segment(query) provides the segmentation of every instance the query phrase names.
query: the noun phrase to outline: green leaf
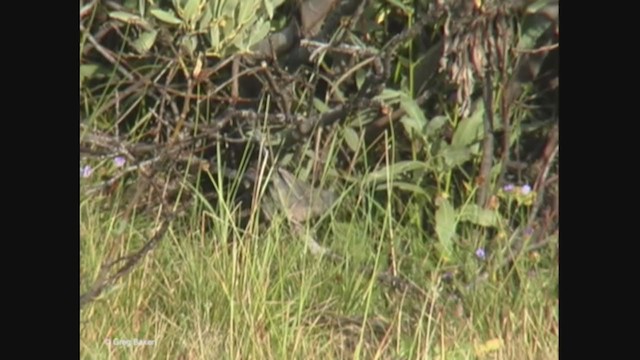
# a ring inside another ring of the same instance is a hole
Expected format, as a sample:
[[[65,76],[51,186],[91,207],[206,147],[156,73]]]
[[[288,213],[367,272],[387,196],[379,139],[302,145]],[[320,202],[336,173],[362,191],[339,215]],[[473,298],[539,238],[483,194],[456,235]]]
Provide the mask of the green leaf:
[[[133,43],[133,45],[137,51],[141,54],[145,54],[154,44],[158,33],[155,29],[150,31],[146,31],[141,34]]]
[[[471,151],[465,147],[455,147],[448,145],[444,145],[439,155],[443,157],[445,161],[445,165],[449,168],[459,166],[470,160],[472,155]]]
[[[527,6],[527,13],[536,13],[548,5],[551,1],[556,1],[554,0],[539,0],[532,3]]]
[[[146,1],[148,0],[138,0],[138,9],[141,16],[144,16],[146,12]]]
[[[477,106],[473,114],[467,118],[463,119],[458,125],[454,133],[451,143],[453,148],[462,148],[477,144],[483,138],[483,125],[484,107],[483,102],[478,102]]]
[[[139,16],[125,12],[119,11],[114,11],[109,13],[110,18],[122,21],[126,23],[131,23],[137,20],[138,21],[142,19]]]
[[[431,136],[436,135],[439,130],[447,123],[448,119],[446,116],[445,116],[439,115],[441,116],[437,116],[430,121],[427,125],[426,130],[426,134],[428,137]]]
[[[200,5],[200,0],[188,0],[184,8],[184,17],[185,21],[189,23],[192,28],[201,17],[203,12],[202,13],[202,8]]]
[[[460,217],[462,221],[467,221],[480,226],[487,227],[498,227],[501,221],[501,216],[497,211],[489,209],[485,209],[475,204],[469,204],[461,209]]]
[[[314,97],[313,100],[313,105],[316,110],[321,114],[326,112],[330,110],[329,106],[325,103],[316,97]]]
[[[238,2],[242,0],[227,0],[223,2],[223,6],[221,12],[217,15],[220,15],[220,17],[224,17],[230,19],[235,19],[235,12],[238,6]]]
[[[419,136],[422,132],[423,127],[421,126],[422,124],[414,118],[406,115],[400,119],[400,122],[403,126],[406,133],[411,136]]]
[[[246,43],[244,36],[240,36],[237,32],[233,38],[225,38],[225,41],[231,41],[231,44],[237,49],[244,51],[244,50]]]
[[[358,90],[361,89],[366,77],[366,71],[362,69],[356,71],[356,85]]]
[[[81,65],[80,66],[80,83],[82,84],[83,81],[91,78],[100,70],[100,66],[95,64],[83,64]]]
[[[343,134],[345,142],[346,142],[348,147],[354,152],[358,152],[357,151],[360,146],[360,139],[359,137],[353,128],[349,127],[345,127],[343,130]]]
[[[234,39],[238,37],[238,31],[236,28],[236,23],[235,16],[230,17],[225,15],[223,18],[224,20],[221,24],[221,43],[225,44],[234,41]]]
[[[370,182],[374,182],[383,181],[388,178],[392,179],[396,179],[400,175],[404,173],[409,171],[422,170],[427,171],[428,167],[427,163],[419,161],[400,161],[388,166],[386,166],[376,171],[370,173],[366,175],[363,179],[365,183]]]
[[[176,17],[172,12],[159,9],[154,9],[150,10],[150,12],[153,16],[162,21],[173,25],[178,25],[183,24],[183,21]]]
[[[109,16],[114,19],[124,22],[128,24],[136,25],[140,25],[146,27],[150,26],[148,22],[139,16],[130,13],[119,11],[109,12]]]
[[[400,91],[387,88],[385,88],[379,95],[374,98],[387,104],[391,104],[399,102],[404,94]]]
[[[414,11],[413,7],[409,6],[410,5],[405,4],[401,1],[397,0],[387,0],[389,3],[390,4],[402,10],[405,14],[410,15],[411,15],[415,12]]]
[[[131,12],[137,8],[137,4],[138,0],[121,0],[120,3],[122,4],[122,8],[126,10]]]
[[[274,12],[275,8],[275,3],[270,0],[264,0],[263,3],[265,7],[268,17],[270,20],[273,19]]]
[[[453,258],[454,248],[454,237],[456,234],[457,221],[456,216],[456,211],[447,199],[440,199],[440,203],[435,215],[435,230],[438,237],[440,248],[444,257],[449,260]]]
[[[209,36],[209,40],[211,44],[211,49],[212,49],[216,52],[217,52],[221,49],[219,49],[220,45],[220,32],[219,28],[216,23],[216,25],[212,26],[210,30]]]
[[[421,195],[429,199],[432,197],[426,192],[424,188],[415,184],[400,181],[398,182],[393,182],[393,187],[411,193],[418,195]],[[387,190],[387,183],[381,183],[374,189],[379,190]]]
[[[249,40],[244,49],[248,51],[251,46],[257,43],[266,37],[269,32],[270,28],[270,24],[271,23],[261,20],[256,24],[254,25],[252,30],[249,36]]]
[[[427,124],[427,121],[423,111],[420,108],[414,99],[404,94],[401,98],[401,107],[406,111],[406,115],[401,121],[408,133],[411,134],[411,130],[417,134],[422,135],[425,128]]]
[[[535,48],[537,42],[541,35],[552,25],[552,21],[546,17],[542,16],[529,15],[525,18],[523,22],[521,34],[518,44],[517,49],[531,49]]]
[[[193,56],[197,47],[197,39],[195,35],[186,35],[181,38],[180,43],[183,48],[188,51],[189,54]]]
[[[206,6],[203,13],[199,23],[199,30],[202,31],[207,31],[212,26],[212,22],[213,16],[211,10],[209,6]]]
[[[239,10],[237,18],[239,25],[245,25],[249,24],[252,17],[256,15],[256,9],[257,7],[255,3],[248,0],[242,0],[239,5]]]

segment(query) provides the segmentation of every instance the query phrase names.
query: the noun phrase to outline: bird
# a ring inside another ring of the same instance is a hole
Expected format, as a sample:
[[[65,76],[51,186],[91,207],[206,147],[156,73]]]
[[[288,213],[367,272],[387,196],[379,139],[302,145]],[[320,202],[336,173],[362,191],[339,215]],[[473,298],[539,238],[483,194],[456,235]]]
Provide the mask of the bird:
[[[335,192],[328,190],[317,189],[297,178],[292,174],[286,170],[278,167],[274,170],[268,192],[267,201],[262,205],[265,213],[269,219],[273,219],[276,212],[281,211],[289,222],[296,233],[303,237],[313,255],[324,254],[329,251],[316,242],[312,235],[304,231],[304,224],[320,216],[326,212],[332,207],[338,197]]]

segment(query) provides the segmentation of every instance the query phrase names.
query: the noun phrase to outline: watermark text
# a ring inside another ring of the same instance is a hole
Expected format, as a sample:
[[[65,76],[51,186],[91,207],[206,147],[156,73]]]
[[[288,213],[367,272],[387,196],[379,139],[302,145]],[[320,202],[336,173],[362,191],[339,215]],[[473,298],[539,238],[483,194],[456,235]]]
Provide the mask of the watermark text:
[[[156,346],[156,340],[140,339],[121,339],[115,338],[113,339],[105,339],[104,343],[109,346],[126,346],[130,347],[135,346]]]

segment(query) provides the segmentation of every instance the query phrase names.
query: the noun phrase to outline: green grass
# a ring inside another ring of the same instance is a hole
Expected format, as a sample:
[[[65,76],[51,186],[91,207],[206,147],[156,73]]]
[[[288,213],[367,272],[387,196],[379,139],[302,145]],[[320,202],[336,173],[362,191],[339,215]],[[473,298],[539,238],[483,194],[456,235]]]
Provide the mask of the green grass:
[[[503,266],[511,254],[512,227],[528,218],[531,202],[499,195],[501,219],[490,229],[461,221],[462,208],[474,202],[473,175],[461,176],[461,165],[455,171],[446,165],[446,156],[433,150],[443,138],[435,129],[428,141],[415,141],[400,157],[395,133],[384,139],[389,166],[377,165],[377,174],[353,174],[336,176],[336,171],[326,171],[326,177],[344,187],[339,201],[321,221],[318,233],[320,242],[345,258],[341,263],[313,256],[284,222],[239,227],[234,203],[204,204],[200,198],[183,216],[172,223],[161,242],[135,268],[96,299],[81,309],[80,350],[82,359],[498,359],[553,359],[558,357],[557,239],[551,239],[546,247],[517,254],[511,266]],[[139,250],[159,226],[159,220],[151,214],[124,217],[127,197],[120,193],[111,198],[81,194],[80,213],[80,293],[87,291],[98,276],[103,264]],[[100,91],[90,91],[81,86],[87,129],[114,132],[114,118],[100,107],[118,97],[107,85]],[[353,127],[350,141],[335,136],[328,157],[337,157],[339,146],[352,150],[356,168],[371,168],[378,155],[366,156],[369,151]],[[425,295],[396,291],[378,281],[374,275],[391,268],[421,289]],[[151,113],[143,113],[128,136],[132,142],[148,124]],[[393,166],[393,159],[405,160],[409,148],[414,161],[401,169]],[[92,178],[81,180],[81,191],[98,177],[109,175],[107,165]],[[301,164],[316,156],[316,147],[309,145],[309,151],[302,151]],[[452,206],[449,217],[434,204],[447,200]],[[473,255],[478,247],[490,250],[484,262]],[[405,93],[414,93],[413,69]],[[142,96],[121,110],[123,114],[135,108]],[[452,284],[443,280],[445,274],[453,274]],[[332,170],[335,160],[327,159],[327,167]],[[145,345],[131,344],[134,340],[148,341]],[[484,275],[486,280],[467,286]],[[517,125],[512,132],[521,136]]]
[[[263,359],[304,358],[458,359],[475,358],[482,345],[500,343],[480,358],[519,359],[547,359],[557,357],[558,337],[557,282],[558,272],[551,248],[519,256],[511,268],[492,266],[500,262],[501,251],[495,251],[484,264],[473,256],[475,246],[456,246],[453,260],[443,261],[437,254],[437,241],[425,234],[411,221],[397,222],[369,202],[357,200],[363,190],[353,190],[323,219],[320,241],[346,258],[341,264],[307,254],[304,245],[281,221],[262,228],[239,229],[225,207],[193,212],[171,226],[157,248],[141,261],[134,271],[81,311],[81,358]],[[95,197],[84,199],[81,205],[81,292],[85,291],[97,275],[102,263],[137,250],[153,232],[155,220],[139,216],[125,222],[116,203]],[[395,292],[367,274],[363,269],[377,266],[378,271],[391,266],[392,257],[395,267],[426,292],[426,298]],[[488,279],[456,301],[440,280],[446,271],[473,276],[483,266],[490,271]],[[153,345],[124,346],[122,340],[153,340]],[[210,230],[201,230],[209,222]]]

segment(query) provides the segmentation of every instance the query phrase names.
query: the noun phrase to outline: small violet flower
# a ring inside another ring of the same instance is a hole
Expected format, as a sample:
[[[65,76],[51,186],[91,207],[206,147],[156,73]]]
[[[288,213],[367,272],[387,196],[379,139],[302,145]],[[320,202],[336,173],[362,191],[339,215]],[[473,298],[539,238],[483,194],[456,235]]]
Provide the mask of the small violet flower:
[[[91,176],[93,171],[93,170],[90,165],[86,165],[82,168],[81,172],[81,176],[84,178],[87,178]]]
[[[485,260],[486,258],[486,254],[484,249],[482,248],[478,248],[475,253],[476,257],[477,257],[481,260]]]
[[[508,192],[509,192],[513,191],[514,187],[514,185],[512,184],[508,184],[503,187],[503,191]]]
[[[124,157],[120,156],[119,156],[115,158],[114,159],[114,163],[116,167],[122,167],[126,163],[126,159]]]
[[[529,185],[525,185],[521,187],[520,191],[522,195],[526,195],[530,193],[532,189],[531,188]]]
[[[526,236],[532,236],[534,232],[534,229],[531,227],[527,227],[526,229],[525,227],[524,234]]]

